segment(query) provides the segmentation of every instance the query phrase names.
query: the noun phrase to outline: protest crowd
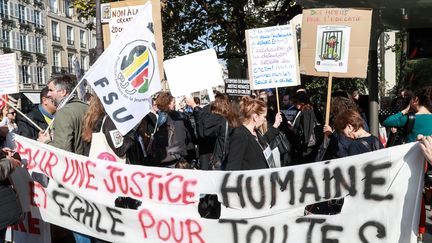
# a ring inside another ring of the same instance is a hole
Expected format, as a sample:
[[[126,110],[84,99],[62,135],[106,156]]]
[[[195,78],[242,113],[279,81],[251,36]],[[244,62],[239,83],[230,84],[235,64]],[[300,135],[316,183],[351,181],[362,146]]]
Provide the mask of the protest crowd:
[[[376,189],[390,182],[378,172],[390,174],[392,161],[372,161],[361,168],[354,165],[344,167],[339,164],[342,158],[361,158],[367,153],[376,154],[386,148],[416,142],[423,153],[420,170],[425,179],[418,208],[398,214],[405,225],[401,227],[379,221],[365,218],[346,228],[345,236],[358,229],[359,240],[365,243],[366,227],[376,227],[378,239],[385,236],[385,226],[397,229],[403,239],[413,238],[409,231],[414,227],[418,242],[422,242],[426,231],[426,208],[432,206],[432,86],[421,86],[412,90],[404,89],[392,102],[387,113],[380,116],[383,134],[375,136],[371,130],[368,108],[363,102],[368,97],[355,90],[329,90],[327,106],[311,100],[309,91],[298,83],[291,85],[295,77],[281,77],[297,68],[299,60],[276,63],[262,62],[285,70],[274,73],[277,87],[256,88],[273,82],[263,81],[271,67],[248,67],[257,71],[255,82],[231,81],[229,89],[237,94],[208,89],[208,98],[175,94],[172,82],[169,89],[162,89],[158,70],[152,16],[148,13],[137,17],[136,23],[147,21],[146,28],[127,29],[112,43],[81,80],[67,74],[52,77],[40,93],[40,101],[26,115],[15,105],[7,102],[1,110],[0,128],[0,242],[13,241],[13,234],[28,226],[29,231],[48,231],[46,242],[69,242],[86,243],[126,241],[132,239],[156,239],[169,242],[205,242],[205,236],[221,233],[205,231],[203,226],[226,225],[232,226],[234,241],[243,231],[247,243],[257,231],[262,232],[263,242],[267,242],[267,233],[258,223],[275,223],[279,213],[288,218],[283,209],[301,207],[301,216],[294,219],[295,226],[282,225],[282,233],[276,236],[274,227],[270,228],[269,238],[272,243],[275,237],[284,241],[303,223],[312,221],[308,235],[315,224],[321,224],[322,242],[340,242],[326,235],[327,231],[342,232],[342,225],[323,225],[329,215],[340,215],[345,205],[361,200],[382,205],[393,199],[393,194]],[[291,53],[297,54],[297,42],[289,47],[286,38],[292,37],[291,28],[278,26],[265,31],[282,31],[276,34],[246,32],[259,58],[284,57]],[[338,36],[320,28],[324,47],[318,61],[311,61],[313,71],[347,73],[348,54],[344,57]],[[18,176],[25,172],[30,185],[29,199],[20,200],[13,175]],[[177,217],[168,210],[182,206],[188,217],[194,202],[200,218]],[[221,194],[196,193],[203,185],[219,186]],[[76,91],[83,79],[90,85],[85,95]],[[126,221],[132,217],[143,232],[137,233]],[[238,214],[231,219],[222,217],[224,208]],[[403,176],[416,169],[402,163]],[[335,32],[349,34],[350,28],[340,25]],[[164,66],[168,82],[171,74],[169,60]],[[247,230],[243,229],[261,216],[271,218],[259,220]],[[38,227],[30,227],[36,219],[41,221]],[[319,175],[312,170],[316,166],[323,171]],[[57,211],[51,214],[48,204],[53,205]],[[36,207],[41,215],[30,215]],[[261,46],[271,44],[281,45],[271,48]],[[404,190],[415,186],[410,177],[410,184]],[[176,233],[181,232],[181,238],[176,240]],[[326,70],[328,62],[334,70]],[[395,198],[398,203],[408,199]],[[146,6],[145,11],[151,11],[151,5]],[[408,226],[410,220],[419,221]],[[280,202],[289,197],[289,202]]]
[[[52,79],[41,93],[41,103],[33,108],[27,115],[43,129],[47,129],[49,122],[54,119],[54,126],[47,132],[39,129],[23,117],[16,118],[16,108],[6,106],[3,110],[3,128],[1,137],[3,145],[1,164],[1,186],[3,190],[9,187],[8,175],[20,164],[19,157],[13,156],[14,145],[8,141],[12,134],[17,134],[46,143],[65,150],[92,157],[98,147],[105,144],[112,155],[101,159],[136,165],[203,170],[253,170],[297,165],[338,158],[374,151],[384,147],[380,140],[368,132],[368,123],[366,114],[359,109],[357,101],[346,91],[339,90],[333,93],[330,124],[324,124],[322,110],[311,102],[305,89],[299,89],[291,94],[284,94],[281,103],[281,111],[278,112],[274,95],[266,90],[257,91],[252,95],[232,99],[226,94],[215,92],[215,100],[201,107],[199,98],[185,98],[182,107],[176,105],[176,99],[168,92],[159,92],[153,95],[151,110],[133,130],[123,136],[119,133],[111,119],[106,113],[99,97],[93,95],[87,104],[73,95],[58,112],[55,108],[69,96],[75,85],[75,80],[69,76],[60,76]],[[397,97],[405,102],[400,107],[400,111],[386,118],[382,123],[389,128],[390,137],[387,146],[393,146],[407,142],[420,141],[422,149],[428,161],[432,160],[432,130],[429,125],[432,118],[432,87],[425,87],[412,91],[406,91],[407,97]],[[305,210],[305,214],[338,214],[343,204],[343,198],[310,205]],[[202,200],[200,214],[210,218],[217,218],[217,200],[208,197]],[[124,197],[116,200],[116,206],[126,208],[136,209],[140,206],[135,199]],[[89,242],[97,239],[74,232],[75,242]],[[425,234],[424,213],[420,223],[419,234]],[[426,203],[430,205],[430,194],[423,201],[423,212]],[[409,125],[410,119],[415,119],[415,124]],[[4,240],[6,227],[0,236]]]

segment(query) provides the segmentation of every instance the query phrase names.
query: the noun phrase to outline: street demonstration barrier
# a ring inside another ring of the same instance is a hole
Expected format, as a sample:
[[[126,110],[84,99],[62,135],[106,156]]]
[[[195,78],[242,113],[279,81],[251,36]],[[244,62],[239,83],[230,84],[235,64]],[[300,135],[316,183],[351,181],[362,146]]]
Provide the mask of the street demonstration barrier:
[[[224,242],[264,242],[311,243],[315,242],[408,243],[416,240],[424,158],[417,144],[413,143],[341,159],[290,167],[248,171],[207,171],[174,169],[128,165],[100,160],[95,160],[58,149],[20,136],[16,136],[17,149],[28,169],[19,168],[12,177],[17,184],[21,198],[33,216],[65,228],[112,242],[221,242],[221,236]],[[197,210],[199,199],[204,194],[216,194],[223,205],[220,219],[202,219]],[[336,215],[304,215],[304,208],[308,205],[344,196],[345,200],[341,213]],[[115,200],[119,197],[132,197],[142,203],[137,210],[115,207]],[[49,183],[41,178],[41,173],[49,178]]]

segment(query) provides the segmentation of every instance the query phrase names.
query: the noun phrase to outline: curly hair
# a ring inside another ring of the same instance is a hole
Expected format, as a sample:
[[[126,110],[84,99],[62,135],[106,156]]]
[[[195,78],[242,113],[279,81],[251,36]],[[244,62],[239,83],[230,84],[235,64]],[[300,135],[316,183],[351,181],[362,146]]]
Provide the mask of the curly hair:
[[[98,96],[93,96],[93,97],[90,102],[88,109],[83,119],[83,127],[82,136],[83,140],[87,142],[91,142],[92,138],[92,134],[97,122],[99,118],[105,114],[105,110]]]

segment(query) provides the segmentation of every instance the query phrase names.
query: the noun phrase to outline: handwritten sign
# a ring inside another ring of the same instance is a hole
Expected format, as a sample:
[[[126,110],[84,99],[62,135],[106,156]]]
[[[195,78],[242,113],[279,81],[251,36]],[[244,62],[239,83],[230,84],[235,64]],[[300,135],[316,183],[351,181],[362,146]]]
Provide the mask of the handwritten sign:
[[[289,243],[308,242],[350,242],[355,243],[378,242],[415,242],[418,222],[424,158],[418,145],[413,143],[342,159],[290,167],[248,171],[212,171],[186,170],[138,166],[93,159],[61,150],[20,136],[16,136],[17,149],[27,167],[16,169],[28,175],[13,174],[13,180],[28,180],[16,191],[27,196],[33,217],[39,216],[48,222],[59,225],[68,229],[112,242],[220,242],[220,236],[224,234],[224,242],[230,243],[245,242],[283,242]],[[220,220],[202,219],[197,211],[202,194],[215,194],[222,204]],[[335,198],[345,198],[342,210],[338,215],[304,215],[305,207],[318,202],[324,202]],[[128,197],[136,202],[136,209],[126,209],[115,205],[119,197]],[[49,185],[36,179],[35,173],[49,177]]]
[[[110,36],[110,40],[113,41],[125,28],[129,24],[135,15],[136,16],[144,7],[144,5],[132,6],[128,6],[115,8],[111,8],[110,4],[101,4],[102,14],[102,23],[109,23]]]
[[[249,84],[249,80],[239,79],[226,79],[225,82],[225,93],[229,95],[230,96],[238,96],[251,95],[250,85]]]
[[[0,94],[8,94],[19,93],[19,87],[18,68],[16,59],[16,55],[15,53],[12,53],[8,54],[0,55]]]
[[[328,72],[334,72],[333,77],[354,77],[365,78],[367,74],[368,59],[372,12],[371,10],[366,10],[331,8],[324,8],[322,9],[307,9],[303,10],[302,35],[301,37],[300,72],[307,75],[328,77]],[[344,49],[335,50],[334,55],[330,56],[324,52],[331,50],[331,46]],[[334,62],[330,61],[336,54],[340,57]],[[325,32],[330,33],[332,30],[337,31],[326,37]],[[328,57],[321,60],[320,55]],[[337,39],[335,43],[334,37]]]
[[[298,67],[298,60],[297,47],[295,33],[290,25],[284,25],[280,26],[246,30],[246,35],[247,51],[249,67],[249,77],[251,84],[251,90],[300,85],[300,81]]]

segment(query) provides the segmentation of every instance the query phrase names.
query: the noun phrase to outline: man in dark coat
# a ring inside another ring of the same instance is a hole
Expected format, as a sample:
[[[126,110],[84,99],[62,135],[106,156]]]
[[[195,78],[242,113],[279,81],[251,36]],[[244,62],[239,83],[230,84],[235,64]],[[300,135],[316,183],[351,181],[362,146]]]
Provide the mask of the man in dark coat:
[[[51,98],[48,97],[48,88],[46,87],[41,90],[40,97],[40,104],[34,106],[30,112],[25,115],[33,121],[36,125],[45,130],[53,118],[53,116],[56,111],[56,107],[53,102]],[[36,140],[38,138],[39,128],[23,117],[17,120],[18,130],[18,134],[26,137],[32,139]]]

